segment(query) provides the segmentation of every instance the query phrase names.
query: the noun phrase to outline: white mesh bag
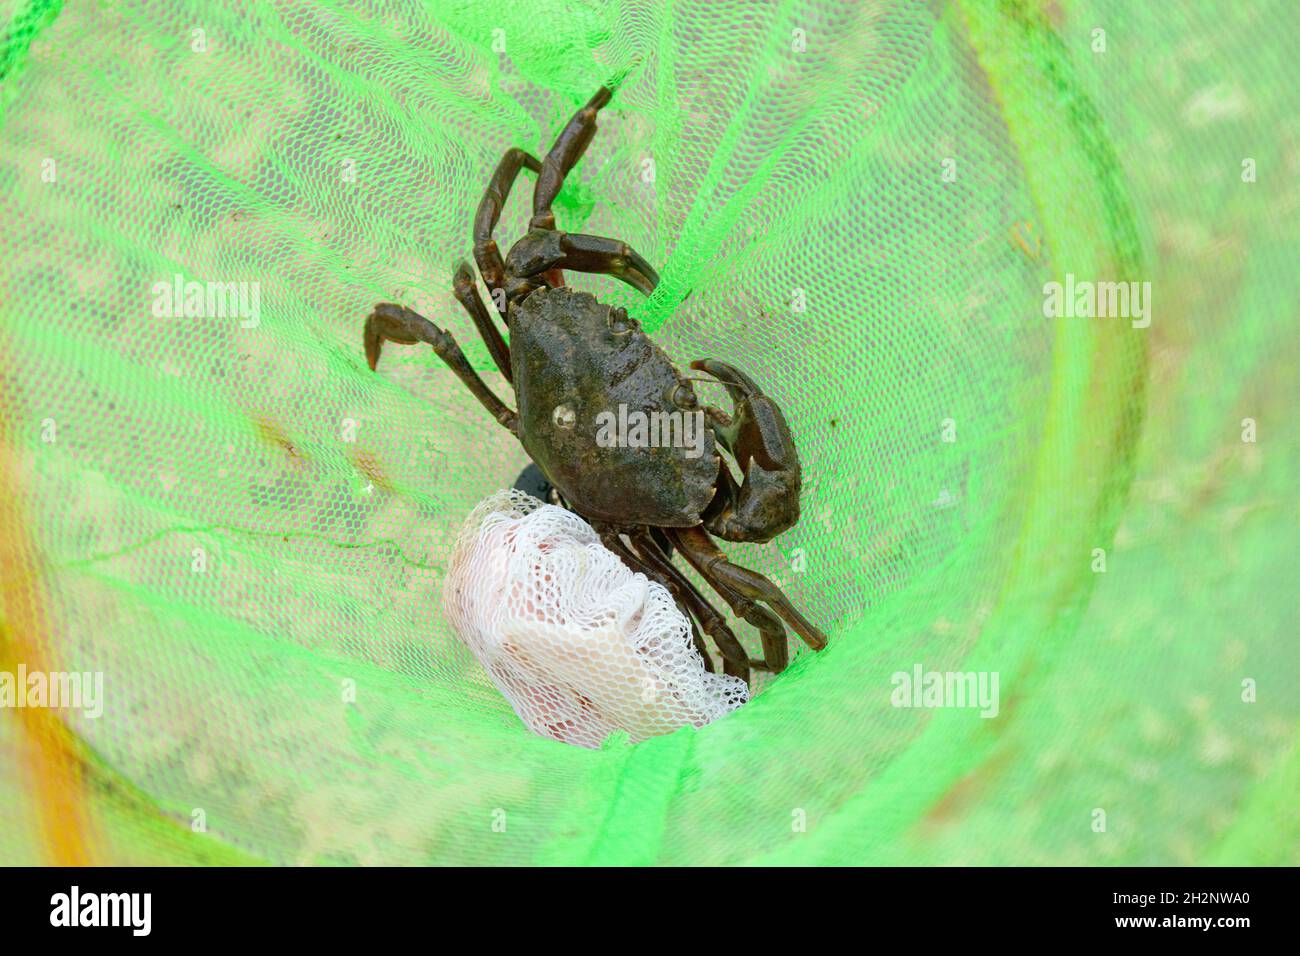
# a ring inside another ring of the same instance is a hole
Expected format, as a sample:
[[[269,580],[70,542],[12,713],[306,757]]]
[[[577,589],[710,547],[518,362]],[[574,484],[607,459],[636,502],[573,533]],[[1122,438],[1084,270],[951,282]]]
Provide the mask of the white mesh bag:
[[[531,731],[545,737],[595,749],[612,731],[626,731],[634,742],[688,725],[701,726],[745,704],[749,690],[740,678],[708,673],[692,642],[690,625],[663,586],[627,568],[587,523],[567,510],[543,503],[519,491],[501,490],[481,502],[467,519],[452,556],[443,594],[447,618]]]

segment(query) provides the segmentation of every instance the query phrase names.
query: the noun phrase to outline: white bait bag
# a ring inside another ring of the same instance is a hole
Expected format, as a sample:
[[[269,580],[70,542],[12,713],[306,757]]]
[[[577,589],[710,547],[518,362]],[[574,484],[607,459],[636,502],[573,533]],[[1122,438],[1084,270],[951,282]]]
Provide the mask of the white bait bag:
[[[600,540],[595,531],[577,515],[511,489],[490,495],[470,514],[455,546],[444,588],[444,605],[448,620],[531,731],[538,735],[594,749],[612,732],[626,731],[634,742],[673,731],[685,725],[702,726],[747,702],[749,689],[739,678],[708,672],[692,642],[690,626],[665,587],[626,567]]]

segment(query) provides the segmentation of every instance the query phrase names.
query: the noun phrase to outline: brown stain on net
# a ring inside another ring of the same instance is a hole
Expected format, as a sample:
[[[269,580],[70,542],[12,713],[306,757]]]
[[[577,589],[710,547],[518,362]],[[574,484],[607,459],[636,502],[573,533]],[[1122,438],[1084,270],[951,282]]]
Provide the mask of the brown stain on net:
[[[374,487],[387,494],[395,493],[395,487],[388,477],[381,461],[377,454],[368,450],[356,450],[351,453],[350,458],[353,465]]]
[[[975,805],[1003,771],[1014,764],[1017,755],[1014,750],[1008,749],[996,753],[960,778],[933,804],[919,821],[922,833],[928,833],[959,820],[971,806]]]
[[[298,469],[306,469],[309,463],[305,455],[275,420],[269,416],[253,415],[253,423],[257,434],[265,441],[284,452],[291,465]]]

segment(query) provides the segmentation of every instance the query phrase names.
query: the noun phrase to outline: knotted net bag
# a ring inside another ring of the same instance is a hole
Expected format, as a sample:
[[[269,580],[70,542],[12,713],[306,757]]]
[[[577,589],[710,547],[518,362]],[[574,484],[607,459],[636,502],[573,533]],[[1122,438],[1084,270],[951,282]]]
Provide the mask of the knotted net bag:
[[[749,698],[744,680],[708,672],[692,641],[690,626],[664,586],[628,569],[585,521],[565,509],[542,503],[521,492],[505,490],[488,497],[469,516],[453,551],[443,592],[448,620],[533,734],[588,747],[598,747],[610,734],[622,731],[633,743],[686,726],[700,727],[734,710]]]

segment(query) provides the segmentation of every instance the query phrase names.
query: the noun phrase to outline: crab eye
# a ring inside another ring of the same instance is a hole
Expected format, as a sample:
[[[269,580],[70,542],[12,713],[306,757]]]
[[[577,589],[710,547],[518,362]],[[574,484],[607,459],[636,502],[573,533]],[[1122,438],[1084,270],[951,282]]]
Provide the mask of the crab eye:
[[[553,414],[553,421],[557,428],[568,430],[574,427],[576,420],[576,413],[568,404],[562,404],[555,407]]]
[[[679,408],[688,409],[692,409],[696,407],[698,403],[697,398],[690,386],[685,383],[679,383],[673,390],[671,396],[672,403]]]
[[[620,336],[629,334],[633,331],[634,327],[633,323],[629,320],[626,310],[620,307],[611,309],[607,316],[607,322],[610,332]]]

